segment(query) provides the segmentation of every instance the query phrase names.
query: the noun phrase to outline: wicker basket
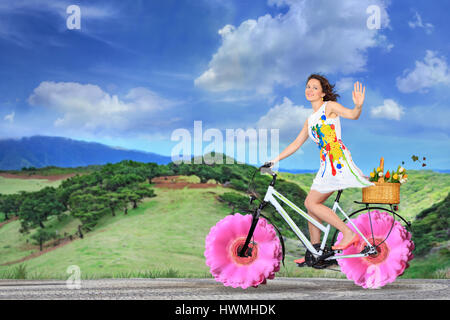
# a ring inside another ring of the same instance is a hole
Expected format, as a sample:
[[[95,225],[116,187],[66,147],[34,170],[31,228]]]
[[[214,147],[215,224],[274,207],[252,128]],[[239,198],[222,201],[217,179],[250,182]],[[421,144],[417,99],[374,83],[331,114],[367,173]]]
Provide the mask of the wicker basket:
[[[362,188],[362,202],[367,203],[379,203],[396,204],[400,203],[400,183],[386,183],[374,182],[376,186],[365,187],[367,188]]]
[[[383,178],[379,178],[379,182],[372,182],[376,184],[373,186],[362,188],[362,202],[369,203],[379,203],[396,204],[400,203],[400,183],[391,183],[381,182]],[[380,165],[381,171],[383,171],[384,164],[384,160],[385,159],[381,158]]]

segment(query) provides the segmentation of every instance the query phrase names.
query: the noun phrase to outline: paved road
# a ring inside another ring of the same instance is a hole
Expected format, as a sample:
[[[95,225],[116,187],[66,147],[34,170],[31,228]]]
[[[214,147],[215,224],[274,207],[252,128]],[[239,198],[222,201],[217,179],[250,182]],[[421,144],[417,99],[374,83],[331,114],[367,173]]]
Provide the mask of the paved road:
[[[399,299],[403,300],[430,299],[450,300],[450,280],[424,279],[398,279],[393,283],[379,289],[374,290],[364,289],[355,285],[351,281],[342,279],[303,278],[277,278],[258,288],[249,288],[245,290],[226,287],[212,279],[119,279],[81,280],[80,289],[69,289],[65,281],[19,280],[0,280],[0,299],[124,299],[179,300],[260,300],[283,299],[308,300],[352,299]]]

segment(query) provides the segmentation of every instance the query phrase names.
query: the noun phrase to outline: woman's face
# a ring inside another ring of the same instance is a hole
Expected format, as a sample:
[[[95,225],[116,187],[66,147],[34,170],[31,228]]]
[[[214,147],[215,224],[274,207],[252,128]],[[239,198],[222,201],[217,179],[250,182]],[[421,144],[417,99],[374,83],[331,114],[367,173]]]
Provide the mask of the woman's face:
[[[305,91],[305,95],[307,100],[311,102],[314,101],[318,100],[322,100],[322,98],[326,95],[322,92],[322,88],[319,80],[313,78],[309,80],[306,86]]]

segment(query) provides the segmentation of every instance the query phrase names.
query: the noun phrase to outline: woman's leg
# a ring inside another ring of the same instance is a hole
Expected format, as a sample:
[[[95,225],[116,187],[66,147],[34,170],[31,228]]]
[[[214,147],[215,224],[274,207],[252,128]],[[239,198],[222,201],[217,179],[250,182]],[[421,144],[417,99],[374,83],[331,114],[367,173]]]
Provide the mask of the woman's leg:
[[[321,230],[319,229],[310,222],[308,220],[308,228],[310,236],[310,240],[312,244],[320,243],[321,234]],[[314,214],[311,210],[308,209],[307,212],[310,216],[320,223],[322,223],[321,219],[315,215]]]
[[[310,222],[308,220],[308,227],[310,235],[310,240],[312,244],[320,243],[321,234],[321,230],[319,229]],[[319,218],[314,212],[311,208],[311,206],[308,206],[307,203],[311,202],[311,191],[310,193],[305,200],[305,206],[307,207],[307,211],[310,216],[320,223],[322,223],[322,219]],[[316,202],[322,203],[334,192],[332,192],[325,194],[318,192],[317,196],[314,194],[312,195]],[[315,190],[310,190],[313,191]]]
[[[311,190],[305,200],[305,205],[309,212],[313,212],[314,216],[318,217],[321,220],[315,219],[319,221],[322,220],[330,224],[343,233],[343,238],[339,244],[344,245],[350,242],[355,234],[337,215],[333,210],[322,204],[333,192],[325,193],[321,193],[315,190]],[[317,237],[316,232],[319,231],[319,243],[320,241],[320,230],[311,224],[311,228],[315,228],[316,230],[312,229],[314,236]],[[312,236],[311,232],[310,230],[311,238]],[[316,238],[313,240],[317,240]]]

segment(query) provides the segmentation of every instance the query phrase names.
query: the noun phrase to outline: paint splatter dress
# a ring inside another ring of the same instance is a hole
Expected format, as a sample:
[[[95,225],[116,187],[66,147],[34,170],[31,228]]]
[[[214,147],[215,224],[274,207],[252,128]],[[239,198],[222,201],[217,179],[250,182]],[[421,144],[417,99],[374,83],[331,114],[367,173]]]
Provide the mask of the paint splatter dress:
[[[308,121],[308,133],[310,138],[318,145],[320,160],[320,167],[313,181],[311,188],[322,193],[348,188],[362,188],[375,185],[366,178],[361,170],[353,163],[350,152],[341,139],[341,132],[340,117],[331,118],[327,118],[325,114],[325,110],[327,102],[324,102],[318,110],[309,116]]]

